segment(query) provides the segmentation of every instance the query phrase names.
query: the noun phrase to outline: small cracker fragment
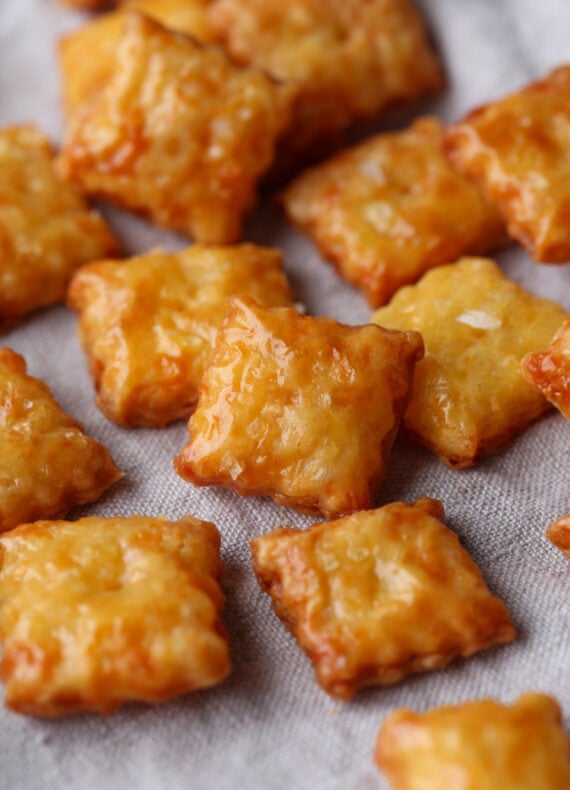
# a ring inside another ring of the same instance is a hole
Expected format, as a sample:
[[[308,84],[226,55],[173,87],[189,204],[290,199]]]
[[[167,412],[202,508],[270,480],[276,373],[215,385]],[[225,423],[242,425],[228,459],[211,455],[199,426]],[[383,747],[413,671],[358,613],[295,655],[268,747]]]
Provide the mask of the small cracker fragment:
[[[371,684],[390,685],[410,674],[442,668],[457,656],[467,657],[491,645],[511,641],[516,635],[504,604],[488,591],[480,572],[454,534],[442,524],[443,510],[440,501],[424,498],[412,505],[399,502],[374,510],[354,514],[333,522],[314,525],[305,531],[293,528],[281,529],[254,539],[251,543],[255,569],[260,585],[271,597],[275,610],[313,662],[318,682],[325,691],[340,700],[349,700],[360,687]]]
[[[73,506],[93,501],[122,476],[105,447],[84,433],[80,425],[55,402],[48,387],[41,381],[28,375],[24,358],[7,348],[0,348],[0,532],[31,520],[51,518],[65,515]]]
[[[392,790],[448,789],[491,790],[561,790],[570,786],[570,743],[563,728],[561,708],[553,698],[544,694],[528,692],[509,706],[492,699],[470,701],[454,706],[434,708],[421,715],[406,709],[395,710],[384,722],[378,736],[375,759],[388,778]]]
[[[125,207],[142,212],[159,225],[186,233],[201,242],[222,244],[236,241],[241,234],[243,216],[255,201],[257,180],[273,161],[275,143],[288,122],[292,90],[278,85],[262,72],[235,66],[220,50],[202,45],[185,35],[167,29],[143,15],[130,10],[117,50],[113,75],[103,90],[72,114],[66,133],[59,167],[66,178],[81,185],[87,192],[103,196]]]
[[[63,83],[63,94],[65,110],[68,115],[73,114],[79,105],[90,101],[103,89],[113,76],[115,56],[126,20],[126,10],[137,10],[168,28],[190,35],[203,43],[210,39],[206,13],[209,0],[130,0],[115,11],[97,17],[63,37],[59,43],[59,57]],[[89,58],[84,57],[86,52],[90,53]]]
[[[510,235],[521,243],[538,262],[562,263],[570,260],[570,65],[564,65],[552,71],[543,79],[505,98],[477,109],[448,129],[445,142],[447,151],[456,167],[466,176],[473,179],[485,192],[489,200],[495,203],[503,214]]]
[[[209,247],[195,245],[177,253],[154,252],[125,261],[101,261],[82,268],[73,279],[68,294],[69,303],[79,314],[79,332],[81,343],[89,358],[90,369],[98,392],[97,404],[110,420],[125,425],[161,426],[171,421],[189,416],[195,406],[201,377],[210,359],[217,332],[225,314],[225,297],[246,293],[265,306],[292,305],[291,292],[283,270],[281,251],[244,244],[233,247]]]
[[[286,148],[301,151],[310,146],[326,144],[326,140],[358,119],[373,117],[389,104],[413,100],[423,94],[439,91],[444,84],[438,58],[430,46],[424,26],[414,6],[406,0],[294,0],[285,3],[262,0],[214,0],[209,9],[211,29],[236,62],[260,67],[278,79],[294,84],[299,90],[295,117],[285,143]]]
[[[520,371],[520,362],[525,355],[545,345],[568,315],[560,305],[530,294],[508,279],[492,260],[480,258],[466,258],[452,265],[439,267],[429,272],[415,285],[402,288],[387,306],[375,312],[372,320],[382,326],[421,332],[425,343],[425,357],[416,367],[413,395],[404,418],[405,429],[412,438],[430,449],[451,467],[461,468],[476,464],[484,455],[503,449],[532,421],[550,407],[545,398],[525,382]]]
[[[546,532],[546,537],[570,559],[570,514],[562,517],[549,526]]]
[[[0,596],[2,656],[0,674],[6,685],[6,705],[19,713],[50,717],[83,711],[111,712],[124,702],[134,700],[156,703],[193,690],[212,686],[222,681],[230,671],[226,634],[219,618],[225,600],[218,583],[222,570],[219,554],[220,538],[215,525],[189,516],[175,522],[139,516],[128,518],[84,518],[75,522],[43,521],[23,525],[0,538]]]
[[[389,332],[374,326],[347,327],[329,318],[306,317],[289,308],[261,308],[250,297],[228,299],[228,311],[218,335],[213,355],[203,379],[197,408],[189,422],[190,440],[174,462],[177,473],[197,486],[214,484],[229,487],[243,495],[270,495],[277,504],[287,505],[308,513],[321,513],[330,518],[372,505],[408,397],[414,364],[423,354],[421,337],[416,333]]]
[[[477,187],[453,170],[442,150],[443,126],[436,118],[423,117],[403,131],[379,135],[301,174],[284,192],[283,200],[288,217],[315,241],[322,255],[333,263],[344,278],[361,289],[371,306],[377,307],[387,302],[400,287],[414,282],[429,269],[454,260],[465,253],[480,254],[505,242],[505,230],[497,210],[489,205]]]
[[[90,210],[78,191],[58,177],[53,162],[53,153],[50,143],[40,131],[30,124],[0,129],[0,331],[5,331],[35,309],[62,301],[73,272],[86,262],[119,252],[117,243],[99,214]]]
[[[527,355],[523,359],[521,365],[522,374],[526,381],[541,392],[563,415],[566,419],[570,421],[570,320],[564,322],[554,336],[547,348]]]

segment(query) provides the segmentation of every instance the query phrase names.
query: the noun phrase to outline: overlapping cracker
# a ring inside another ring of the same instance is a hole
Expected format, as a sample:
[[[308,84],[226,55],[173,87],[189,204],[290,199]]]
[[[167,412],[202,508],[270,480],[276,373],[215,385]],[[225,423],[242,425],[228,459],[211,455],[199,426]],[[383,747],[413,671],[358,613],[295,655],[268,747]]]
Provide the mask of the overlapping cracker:
[[[120,424],[156,427],[190,415],[196,403],[200,381],[210,359],[217,332],[225,314],[225,298],[232,295],[248,294],[266,306],[291,305],[291,293],[282,266],[282,257],[279,251],[248,244],[231,247],[206,247],[198,244],[177,253],[154,252],[125,261],[103,261],[84,267],[73,280],[68,295],[70,305],[78,311],[80,339],[89,359],[90,368],[98,393],[97,404],[110,419]]]
[[[125,28],[116,52],[113,75],[102,91],[70,117],[60,161],[62,174],[91,193],[103,196],[126,207],[144,213],[160,226],[185,232],[199,241],[222,244],[236,241],[241,235],[244,215],[255,201],[257,180],[273,161],[276,142],[289,120],[291,89],[278,85],[261,71],[236,67],[219,49],[203,47],[191,38],[166,28],[133,10],[126,15]]]
[[[543,79],[505,98],[476,109],[449,129],[446,136],[446,147],[454,163],[463,174],[475,180],[502,212],[510,234],[528,249],[531,255],[539,262],[563,263],[570,260],[570,65],[563,65],[554,70]]]
[[[232,488],[243,495],[269,495],[277,502],[310,513],[321,513],[329,518],[372,505],[408,396],[414,365],[423,353],[419,334],[384,331],[375,326],[347,327],[329,318],[311,318],[288,308],[264,309],[245,297],[228,299],[229,311],[218,334],[213,357],[203,379],[198,405],[189,422],[190,440],[175,462],[177,473],[196,485],[216,484]]]

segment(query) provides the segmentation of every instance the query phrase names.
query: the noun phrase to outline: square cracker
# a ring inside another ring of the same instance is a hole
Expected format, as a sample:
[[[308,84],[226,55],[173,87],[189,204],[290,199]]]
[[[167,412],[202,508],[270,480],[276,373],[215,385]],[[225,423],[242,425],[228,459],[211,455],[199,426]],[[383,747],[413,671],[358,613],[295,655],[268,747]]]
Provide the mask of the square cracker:
[[[209,361],[217,332],[225,314],[225,298],[231,295],[247,293],[265,306],[291,305],[291,293],[283,270],[281,251],[245,244],[233,247],[205,247],[198,244],[177,253],[154,252],[122,262],[114,261],[98,262],[82,268],[72,281],[68,294],[69,304],[79,312],[79,331],[81,342],[88,356],[92,375],[98,392],[97,404],[112,421],[126,425],[161,426],[173,420],[189,416],[195,406],[201,377]]]
[[[516,635],[504,604],[489,592],[478,569],[452,532],[441,522],[443,510],[440,502],[423,498],[413,505],[397,502],[375,510],[356,513],[334,522],[314,525],[309,530],[281,529],[251,541],[255,571],[261,586],[271,596],[275,610],[312,661],[319,684],[328,693],[341,700],[348,700],[362,686],[372,684],[391,685],[409,674],[445,667],[456,655],[466,657],[493,644],[511,641]]]
[[[69,121],[60,160],[61,172],[70,180],[80,184],[87,192],[101,195],[121,205],[142,212],[159,225],[187,233],[199,241],[224,244],[237,240],[241,234],[243,216],[255,200],[256,182],[273,160],[275,143],[289,119],[291,89],[276,84],[263,72],[234,65],[220,49],[204,47],[190,37],[167,29],[143,15],[130,10],[116,53],[112,78],[92,100],[79,106]]]
[[[262,308],[248,297],[228,299],[228,311],[218,335],[212,359],[203,379],[197,408],[189,422],[190,440],[175,461],[176,471],[185,479],[199,486],[215,484],[231,488],[243,495],[270,495],[277,504],[288,505],[308,513],[322,513],[328,518],[372,505],[409,393],[414,364],[424,351],[419,334],[381,331],[376,326],[347,327],[329,318],[306,317],[289,308]]]
[[[414,286],[406,286],[395,295],[390,304],[375,312],[372,320],[382,326],[421,332],[425,343],[425,358],[416,368],[413,395],[403,421],[407,432],[452,467],[461,468],[474,464],[485,454],[500,450],[509,444],[517,434],[550,406],[545,398],[525,382],[520,371],[520,362],[524,355],[545,345],[567,315],[560,305],[531,295],[509,280],[491,259],[466,258],[453,265],[439,267],[429,272]]]
[[[560,518],[548,527],[546,534],[549,540],[569,558],[570,558],[570,514]]]
[[[286,140],[288,149],[301,151],[310,146],[322,146],[336,132],[358,119],[373,117],[387,105],[417,98],[421,94],[440,90],[443,82],[439,61],[429,43],[424,26],[414,6],[407,0],[291,0],[287,2],[268,2],[264,0],[214,0],[209,9],[210,27],[233,58],[240,63],[260,67],[278,79],[294,84],[299,89],[295,117]]]
[[[540,391],[566,418],[570,421],[570,320],[564,322],[554,336],[547,348],[527,355],[523,359],[521,365],[522,374],[526,381]]]
[[[476,181],[502,212],[510,234],[528,249],[536,261],[557,263],[570,261],[570,64],[554,69],[546,78],[500,100],[473,111],[449,129],[446,136],[446,148],[453,162],[462,173]]]
[[[7,348],[0,348],[0,488],[0,532],[31,520],[63,516],[74,506],[93,501],[122,476],[105,447],[84,433],[80,425],[55,402],[48,387],[41,381],[27,374],[24,358]]]
[[[62,38],[59,45],[59,58],[63,84],[63,95],[66,114],[71,115],[80,104],[91,101],[95,95],[103,89],[113,76],[115,54],[125,25],[125,9],[136,10],[156,20],[166,27],[192,36],[202,42],[207,42],[209,38],[206,9],[210,0],[130,0],[117,10],[97,17]],[[84,57],[86,52],[90,53],[89,58]]]
[[[43,134],[34,127],[26,125],[0,129],[0,256],[2,263],[0,273],[0,331],[5,330],[35,309],[61,301],[73,271],[86,262],[119,252],[117,244],[100,215],[90,210],[76,189],[68,185],[57,175],[53,162],[53,154],[50,144]]]
[[[315,241],[322,255],[333,263],[344,278],[361,289],[371,306],[377,307],[385,303],[402,286],[414,282],[430,268],[456,260],[460,255],[486,252],[504,242],[506,234],[497,210],[489,205],[477,187],[453,170],[442,150],[443,126],[434,118],[424,117],[404,131],[378,135],[299,176],[282,195],[288,217]]]
[[[176,522],[136,516],[129,518],[84,518],[75,522],[47,521],[25,524],[0,538],[0,598],[2,655],[0,674],[6,685],[6,704],[17,712],[49,717],[86,710],[109,713],[125,701],[136,700],[155,703],[192,690],[212,686],[223,680],[230,670],[227,640],[220,618],[224,598],[218,583],[222,568],[219,556],[220,537],[215,525],[188,516]]]
[[[570,743],[563,729],[560,707],[552,697],[538,693],[526,693],[510,706],[491,699],[464,702],[459,705],[436,708],[420,714],[404,709],[396,710],[384,721],[379,734],[375,756],[378,764],[386,774],[393,790],[418,790],[425,788],[484,790],[559,790],[570,787]]]

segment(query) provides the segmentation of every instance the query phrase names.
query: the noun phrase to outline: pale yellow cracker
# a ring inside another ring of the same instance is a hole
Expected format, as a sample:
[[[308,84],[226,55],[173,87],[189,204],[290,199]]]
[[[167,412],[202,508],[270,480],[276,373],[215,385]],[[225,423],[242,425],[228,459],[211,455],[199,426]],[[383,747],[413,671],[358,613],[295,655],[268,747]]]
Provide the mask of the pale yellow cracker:
[[[223,485],[245,495],[270,495],[277,503],[332,517],[372,505],[408,396],[414,365],[423,353],[421,338],[417,333],[387,332],[374,326],[346,327],[329,318],[304,317],[291,308],[264,309],[247,297],[228,299],[228,313],[218,334],[213,356],[202,382],[198,406],[189,423],[190,440],[175,462],[177,473],[196,485]]]
[[[510,706],[491,699],[470,701],[454,706],[436,708],[420,714],[404,709],[397,710],[385,720],[379,734],[375,755],[377,763],[385,773],[393,790],[563,790],[570,787],[570,743],[563,727],[560,707],[552,697],[537,693],[526,693]]]
[[[35,309],[61,301],[72,273],[83,263],[118,252],[117,244],[100,215],[90,210],[76,189],[67,185],[55,172],[51,146],[43,134],[33,126],[17,126],[0,130],[0,331],[5,330]]]
[[[244,243],[234,247],[206,247],[198,244],[177,253],[154,252],[124,262],[102,261],[82,268],[72,281],[68,296],[69,304],[79,312],[79,333],[98,392],[97,404],[112,421],[127,425],[160,426],[177,419],[189,416],[195,405],[201,378],[210,358],[216,335],[225,313],[225,297],[245,292],[266,306],[291,305],[291,293],[283,270],[281,252]]]
[[[318,682],[326,692],[341,700],[349,699],[361,686],[372,684],[391,685],[409,674],[442,668],[457,656],[466,657],[493,644],[511,641],[516,635],[504,604],[489,592],[479,570],[451,531],[441,522],[443,511],[440,502],[423,498],[413,505],[394,503],[376,510],[356,513],[331,523],[315,524],[309,530],[282,529],[254,539],[251,544],[256,574],[263,589],[271,596],[275,610],[313,662]]]
[[[135,9],[156,20],[166,27],[188,34],[205,43],[209,38],[206,10],[209,0],[130,0],[115,11],[94,18],[78,29],[62,37],[59,48],[60,64],[63,82],[63,94],[65,109],[68,114],[73,113],[81,103],[90,101],[112,78],[116,52],[125,23],[125,9]]]
[[[560,518],[548,527],[546,534],[549,540],[569,558],[570,558],[570,514]]]
[[[560,305],[531,295],[509,280],[491,259],[467,258],[453,265],[439,267],[427,273],[418,284],[401,289],[388,305],[374,313],[373,321],[385,327],[420,331],[423,337],[426,351],[424,360],[416,367],[413,396],[404,418],[404,425],[413,438],[429,448],[450,465],[459,468],[471,465],[488,453],[500,450],[511,442],[518,433],[550,406],[545,398],[525,382],[520,371],[520,362],[525,355],[544,346],[567,315]]]
[[[564,322],[553,338],[547,348],[530,354],[523,358],[521,365],[522,374],[526,381],[540,391],[566,418],[570,421],[570,320]]]
[[[45,383],[27,375],[24,358],[7,348],[2,348],[0,355],[0,531],[9,529],[26,521],[63,516],[74,506],[95,500],[112,484],[122,476],[114,464],[109,451],[94,439],[86,435],[79,424],[58,406]]]
[[[215,525],[188,516],[176,522],[139,516],[128,518],[84,518],[75,522],[47,521],[25,524],[0,538],[0,599],[2,656],[0,674],[6,685],[6,705],[21,713],[50,717],[86,710],[109,713],[124,702],[135,700],[156,703],[186,692],[219,684],[230,671],[227,640],[220,616],[224,598],[218,583],[222,570],[219,554],[220,537]]]
[[[382,305],[402,286],[414,282],[428,269],[454,260],[466,253],[482,253],[502,243],[506,234],[498,212],[488,204],[479,189],[453,170],[442,150],[443,126],[434,118],[424,117],[403,131],[379,135],[301,174],[284,193],[283,200],[288,217],[314,240],[323,256],[332,262],[344,278],[362,290],[369,303],[375,307]]]
[[[69,122],[60,159],[62,174],[88,191],[141,212],[160,225],[187,233],[203,243],[228,243],[240,238],[243,217],[255,200],[257,180],[273,161],[275,143],[289,119],[291,90],[277,85],[264,72],[236,67],[220,50],[200,45],[190,37],[169,30],[133,10],[127,14],[124,31],[118,45],[112,78],[93,100],[78,107]]]
[[[528,249],[538,262],[566,262],[570,260],[570,65],[565,65],[551,72],[546,78],[500,100],[475,110],[448,130],[446,140],[448,153],[459,170],[477,182],[502,212],[510,234]]]
[[[292,149],[302,149],[318,141],[326,141],[332,134],[358,119],[372,117],[389,104],[415,99],[422,94],[440,90],[443,82],[439,61],[429,43],[424,26],[414,6],[407,0],[291,0],[287,2],[268,2],[264,0],[214,0],[209,9],[210,23],[216,35],[237,62],[260,67],[279,79],[293,84],[300,89],[295,118],[286,141]]]

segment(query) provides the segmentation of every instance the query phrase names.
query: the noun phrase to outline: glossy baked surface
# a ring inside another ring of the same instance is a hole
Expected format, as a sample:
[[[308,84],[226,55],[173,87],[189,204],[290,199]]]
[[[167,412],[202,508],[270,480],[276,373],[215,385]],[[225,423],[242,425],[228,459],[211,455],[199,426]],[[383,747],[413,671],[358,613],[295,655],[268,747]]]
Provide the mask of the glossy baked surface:
[[[101,217],[95,212],[90,210],[76,189],[66,184],[57,176],[53,163],[53,154],[50,143],[40,131],[30,125],[0,129],[0,330],[5,330],[34,309],[61,301],[72,273],[83,263],[118,252],[117,244]]]
[[[570,320],[566,320],[562,325],[553,338],[547,348],[530,354],[522,359],[522,374],[527,382],[538,389],[566,418],[570,421]]]
[[[570,787],[570,745],[563,727],[560,707],[554,699],[544,694],[526,693],[510,706],[491,699],[466,702],[457,706],[436,708],[421,715],[405,709],[394,712],[383,723],[377,742],[376,760],[388,778],[392,790],[519,790],[563,790]]]
[[[568,155],[570,135],[570,66],[561,66],[541,80],[520,91],[472,112],[449,129],[446,139],[447,149],[455,165],[467,176],[474,179],[503,213],[510,234],[528,249],[538,262],[567,262],[570,258],[570,159]]]
[[[174,463],[179,474],[196,485],[224,485],[244,495],[269,495],[277,502],[311,513],[322,513],[329,518],[372,505],[409,393],[414,364],[422,355],[422,340],[417,333],[385,332],[374,326],[346,327],[329,318],[310,318],[288,308],[263,309],[250,299],[232,299],[218,337],[210,366],[203,379],[198,406],[189,423],[190,440]]]
[[[142,212],[159,225],[184,232],[198,240],[210,243],[229,243],[241,236],[243,215],[254,203],[257,180],[273,161],[275,143],[289,119],[290,89],[279,86],[261,71],[236,67],[219,49],[203,47],[188,36],[168,30],[141,14],[129,11],[116,53],[112,78],[93,100],[79,106],[68,122],[60,163],[62,174],[91,193],[103,196],[128,208]]]
[[[452,262],[465,253],[483,253],[502,243],[506,234],[497,210],[489,205],[477,187],[453,170],[442,150],[443,127],[437,119],[427,117],[416,121],[405,131],[379,135],[302,174],[284,191],[283,200],[288,217],[313,239],[324,257],[333,263],[344,278],[361,289],[370,304],[377,307],[385,303],[401,286],[414,282],[426,271],[436,265]]]
[[[550,407],[545,398],[525,382],[520,371],[520,362],[525,355],[546,345],[567,315],[560,305],[529,294],[507,278],[493,261],[480,258],[466,258],[453,265],[439,267],[429,272],[416,285],[402,288],[388,305],[374,313],[373,320],[382,326],[422,332],[426,349],[425,358],[416,368],[414,393],[404,419],[405,426],[415,439],[429,448],[450,465],[459,468],[471,465],[488,453],[503,449],[529,423]]]
[[[511,641],[516,635],[504,604],[489,592],[478,569],[456,538],[442,523],[443,511],[440,502],[424,498],[412,505],[397,502],[376,510],[360,512],[331,523],[315,524],[309,530],[281,529],[251,541],[256,574],[263,589],[271,596],[275,610],[313,662],[318,682],[332,697],[347,700],[362,686],[370,684],[391,685],[411,673],[443,668],[456,656],[468,656],[492,644]]]
[[[7,348],[1,348],[0,354],[0,531],[6,530],[28,521],[63,516],[75,505],[87,503],[95,500],[122,475],[115,465],[108,450],[96,440],[86,435],[79,424],[58,406],[45,383],[27,375],[24,358]]]
[[[214,525],[189,516],[176,522],[136,516],[125,519],[84,518],[76,522],[54,521],[24,525],[0,538],[0,596],[2,655],[0,673],[6,685],[6,705],[19,712],[41,716],[54,716],[86,710],[108,713],[127,701],[160,702],[176,695],[221,683],[230,670],[227,641],[220,617],[224,599],[218,583],[222,570],[219,554],[220,537]]]
[[[98,394],[97,404],[112,421],[127,425],[161,426],[173,420],[189,416],[197,400],[200,379],[209,361],[217,332],[225,314],[225,300],[228,296],[247,293],[266,306],[291,305],[291,293],[283,270],[281,252],[244,243],[234,247],[205,247],[198,244],[177,253],[149,253],[124,262],[104,261],[84,267],[73,279],[68,296],[69,303],[79,314],[79,332]]]
[[[208,27],[205,10],[210,0],[130,0],[115,11],[95,17],[79,28],[63,37],[59,43],[59,53],[65,111],[70,114],[85,100],[89,101],[112,79],[115,54],[125,25],[125,9],[135,9],[156,20],[166,27],[188,34],[201,41],[208,41]],[[90,57],[84,56],[87,51]]]
[[[443,80],[438,59],[428,42],[424,26],[413,5],[407,0],[373,0],[363,3],[358,0],[290,0],[286,3],[261,0],[214,0],[209,11],[209,19],[214,32],[237,62],[258,66],[279,79],[295,84],[299,89],[299,99],[294,123],[288,135],[289,146],[301,149],[319,138],[323,139],[359,118],[373,116],[388,104],[414,99],[423,93],[441,90]]]

